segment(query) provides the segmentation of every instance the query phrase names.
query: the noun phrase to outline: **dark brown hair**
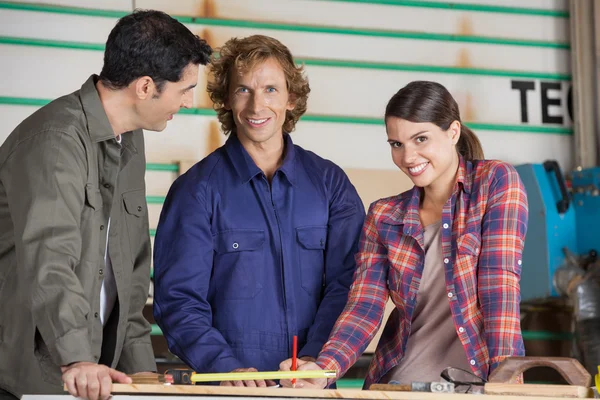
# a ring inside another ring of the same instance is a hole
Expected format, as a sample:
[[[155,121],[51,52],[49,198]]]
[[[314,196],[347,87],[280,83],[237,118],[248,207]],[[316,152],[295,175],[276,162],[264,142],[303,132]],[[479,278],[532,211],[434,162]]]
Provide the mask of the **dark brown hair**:
[[[388,102],[385,113],[385,118],[394,117],[417,123],[429,122],[434,124],[444,131],[448,129],[453,122],[457,121],[461,123],[461,131],[459,140],[456,147],[458,152],[466,160],[470,161],[484,158],[483,150],[480,142],[475,133],[461,122],[458,105],[452,96],[444,86],[438,83],[429,81],[413,81],[398,91]]]
[[[184,25],[164,12],[152,10],[137,10],[132,13],[121,18],[111,32],[106,43],[104,55],[104,64],[99,77],[103,84],[114,90],[125,88],[132,82],[141,77],[150,76],[156,85],[156,89],[160,93],[167,81],[176,82],[181,80],[185,68],[190,64],[199,65],[206,65],[209,61],[212,50],[206,41],[195,35]]]
[[[230,39],[219,50],[219,55],[214,55],[209,66],[209,78],[207,86],[207,90],[225,134],[235,131],[235,125],[231,110],[225,109],[225,104],[228,100],[231,77],[231,73],[244,73],[249,71],[257,65],[271,59],[275,59],[281,66],[285,74],[290,101],[295,104],[294,110],[287,110],[282,130],[286,133],[290,133],[295,129],[295,125],[301,116],[306,112],[308,96],[310,89],[307,79],[303,76],[303,66],[296,66],[290,50],[276,39],[261,35],[254,35],[242,39],[234,38]]]

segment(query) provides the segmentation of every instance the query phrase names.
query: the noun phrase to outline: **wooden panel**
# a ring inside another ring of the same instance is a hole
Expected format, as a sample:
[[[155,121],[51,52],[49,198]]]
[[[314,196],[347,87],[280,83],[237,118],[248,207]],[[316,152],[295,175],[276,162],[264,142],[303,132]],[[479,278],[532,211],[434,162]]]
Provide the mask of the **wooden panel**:
[[[533,384],[515,384],[493,383],[487,383],[484,390],[485,394],[506,395],[535,396],[551,397],[574,398],[584,398],[593,397],[590,388],[581,386],[567,385],[555,385]]]
[[[426,31],[447,34],[467,34],[497,37],[554,41],[569,41],[568,18],[549,18],[545,16],[479,12],[466,10],[462,11],[432,8],[385,6],[381,4],[303,0],[274,1],[270,0],[180,0],[176,2],[166,2],[162,0],[137,0],[136,6],[142,8],[157,8],[171,14],[229,19],[245,19],[289,23],[393,30],[420,31],[424,29],[423,21],[427,21]],[[527,6],[532,7],[529,0]]]
[[[172,394],[183,395],[213,395],[255,397],[274,397],[319,398],[326,399],[330,398],[355,399],[383,399],[406,400],[432,400],[437,399],[460,400],[473,400],[473,394],[444,394],[438,393],[377,391],[346,389],[338,389],[318,390],[314,389],[258,388],[236,387],[172,385],[134,385],[114,384],[113,393],[141,394],[140,393],[160,395],[168,395]],[[486,395],[486,400],[523,400],[523,396],[512,396]],[[528,396],[528,400],[547,400],[551,398],[560,399],[565,397],[554,397]]]
[[[195,34],[203,35],[208,31],[211,45],[218,47],[232,37],[243,37],[255,34],[265,34],[276,38],[288,46],[295,57],[354,60],[415,64],[426,64],[442,66],[465,66],[493,69],[558,73],[570,73],[570,54],[568,49],[560,48],[505,45],[501,44],[472,43],[358,35],[295,31],[288,29],[245,28],[241,22],[238,27],[215,25],[219,22],[208,21],[213,24],[186,24]],[[1,10],[0,15],[0,35],[7,36],[93,43],[105,43],[109,33],[116,23],[117,18],[96,17],[11,10]],[[375,97],[376,93],[369,91],[370,97]],[[67,64],[61,60],[57,66]],[[359,97],[353,96],[354,101]],[[20,21],[19,25],[13,22]]]

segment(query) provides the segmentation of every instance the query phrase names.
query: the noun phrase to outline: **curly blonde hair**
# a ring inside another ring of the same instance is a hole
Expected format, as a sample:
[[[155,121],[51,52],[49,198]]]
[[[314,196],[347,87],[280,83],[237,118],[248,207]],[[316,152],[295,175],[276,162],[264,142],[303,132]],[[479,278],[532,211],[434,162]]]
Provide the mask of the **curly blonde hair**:
[[[207,87],[207,91],[213,103],[213,107],[222,126],[222,130],[226,135],[236,130],[232,111],[225,109],[229,94],[229,86],[233,69],[238,73],[246,73],[259,64],[272,58],[278,61],[282,68],[286,79],[290,101],[295,105],[293,110],[286,111],[286,117],[282,128],[284,132],[289,133],[293,131],[298,120],[306,112],[308,96],[310,92],[310,88],[302,66],[296,66],[292,55],[288,48],[277,40],[271,37],[260,35],[254,35],[242,39],[234,38],[229,40],[218,50],[218,54],[214,54],[208,67],[209,76]]]

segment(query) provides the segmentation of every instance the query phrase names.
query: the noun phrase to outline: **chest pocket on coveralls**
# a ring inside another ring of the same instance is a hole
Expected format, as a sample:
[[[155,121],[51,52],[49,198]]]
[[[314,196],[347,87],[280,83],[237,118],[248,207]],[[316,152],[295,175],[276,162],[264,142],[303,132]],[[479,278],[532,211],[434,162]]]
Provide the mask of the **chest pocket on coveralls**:
[[[299,245],[298,250],[298,263],[301,274],[301,285],[306,292],[313,295],[320,294],[324,281],[324,262],[325,264],[324,255],[327,237],[327,226],[310,226],[296,228]]]
[[[219,288],[217,290],[223,298],[232,300],[253,299],[262,289],[261,278],[261,272],[264,268],[265,258],[264,250],[265,234],[263,230],[239,229],[218,233],[213,238],[213,243],[216,253],[214,263],[214,278]]]

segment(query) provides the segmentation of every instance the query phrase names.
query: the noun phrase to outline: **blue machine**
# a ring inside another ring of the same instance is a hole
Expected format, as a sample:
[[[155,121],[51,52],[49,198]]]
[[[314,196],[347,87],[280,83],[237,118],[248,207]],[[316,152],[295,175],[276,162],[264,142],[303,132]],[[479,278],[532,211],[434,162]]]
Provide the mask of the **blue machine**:
[[[529,221],[523,256],[521,284],[521,300],[545,303],[547,299],[560,295],[566,296],[573,316],[575,340],[578,357],[587,370],[594,374],[600,363],[600,265],[596,256],[600,250],[600,167],[570,172],[570,191],[556,161],[548,161],[541,165],[522,165],[517,167],[528,194],[529,210]]]
[[[529,221],[523,255],[523,264],[521,282],[521,292],[522,300],[527,300],[558,296],[553,280],[556,270],[567,263],[566,256],[567,251],[580,259],[593,258],[595,253],[600,251],[600,167],[595,167],[571,173],[571,189],[568,190],[565,178],[556,161],[547,161],[542,164],[524,164],[516,167],[527,192],[529,207]]]
[[[543,164],[524,164],[516,167],[527,192],[529,207],[529,220],[523,253],[521,283],[521,296],[523,301],[541,298],[558,296],[553,280],[555,271],[566,263],[566,254],[564,248],[576,255],[588,252],[592,247],[583,244],[579,239],[581,234],[587,236],[583,227],[592,224],[592,212],[582,211],[588,209],[588,197],[584,195],[580,197],[576,196],[574,204],[568,191],[565,180],[556,161],[548,161]],[[595,221],[597,227],[600,222],[600,208],[596,208],[598,212]],[[596,207],[600,206],[600,197],[596,197],[595,202]],[[575,174],[587,175],[587,171],[582,171]],[[580,220],[588,218],[587,223]],[[598,173],[592,176],[599,178]],[[596,242],[600,244],[600,236]]]
[[[594,167],[580,171],[574,171],[572,174],[572,200],[575,211],[576,219],[576,226],[578,249],[579,255],[585,255],[592,251],[600,252],[600,167]]]

